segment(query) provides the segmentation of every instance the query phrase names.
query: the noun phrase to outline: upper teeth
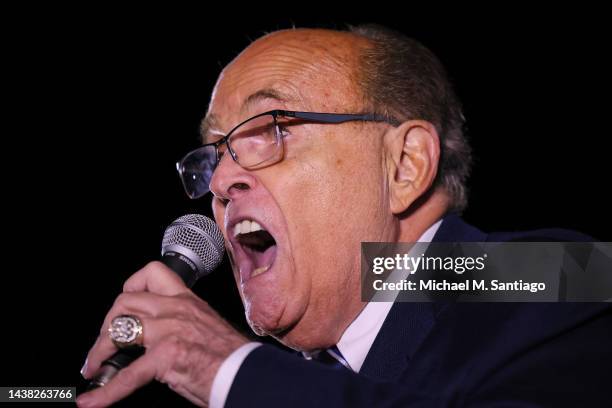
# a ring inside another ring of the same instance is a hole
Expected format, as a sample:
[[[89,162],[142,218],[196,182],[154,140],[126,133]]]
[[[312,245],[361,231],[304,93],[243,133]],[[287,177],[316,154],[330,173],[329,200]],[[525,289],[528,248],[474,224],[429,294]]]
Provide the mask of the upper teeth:
[[[258,231],[263,229],[260,224],[259,224],[255,221],[248,220],[244,220],[234,225],[233,234],[234,237],[240,234],[246,234],[246,233]]]

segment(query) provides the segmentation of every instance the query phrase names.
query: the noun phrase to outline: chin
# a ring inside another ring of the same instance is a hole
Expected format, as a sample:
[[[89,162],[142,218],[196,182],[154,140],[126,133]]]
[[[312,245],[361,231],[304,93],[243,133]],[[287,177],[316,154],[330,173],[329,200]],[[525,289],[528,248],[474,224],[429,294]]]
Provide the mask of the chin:
[[[261,288],[256,293],[242,292],[243,301],[246,319],[249,325],[256,334],[260,336],[269,335],[279,339],[286,333],[290,331],[302,317],[305,307],[299,306],[305,303],[300,296],[295,294],[288,290],[281,290],[274,288],[265,288],[269,290],[261,290]],[[279,293],[284,295],[279,297]]]
[[[273,335],[276,333],[282,332],[285,328],[281,323],[284,306],[276,302],[266,302],[266,304],[261,304],[261,302],[253,301],[245,301],[244,303],[246,320],[251,328],[258,336]]]

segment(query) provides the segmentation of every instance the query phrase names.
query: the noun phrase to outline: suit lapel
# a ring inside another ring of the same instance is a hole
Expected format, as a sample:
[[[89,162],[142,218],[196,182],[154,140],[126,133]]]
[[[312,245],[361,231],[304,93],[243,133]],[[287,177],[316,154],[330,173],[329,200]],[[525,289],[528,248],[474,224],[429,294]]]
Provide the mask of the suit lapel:
[[[398,377],[405,370],[412,355],[425,338],[433,326],[434,320],[434,312],[431,303],[401,302],[393,305],[363,364],[360,373],[379,380],[392,381]]]

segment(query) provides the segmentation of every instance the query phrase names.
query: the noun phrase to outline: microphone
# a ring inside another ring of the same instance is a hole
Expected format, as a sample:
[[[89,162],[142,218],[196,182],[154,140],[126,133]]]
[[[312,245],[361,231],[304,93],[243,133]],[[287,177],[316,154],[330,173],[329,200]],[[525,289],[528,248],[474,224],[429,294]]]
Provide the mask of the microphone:
[[[208,274],[217,268],[222,260],[224,252],[224,240],[221,232],[213,220],[199,214],[187,214],[177,219],[170,224],[165,231],[162,243],[162,262],[180,276],[188,287],[192,287],[198,279]],[[108,359],[104,361],[88,385],[87,390],[91,390],[106,385],[118,372],[144,353],[144,347],[134,346],[129,348],[120,350]]]

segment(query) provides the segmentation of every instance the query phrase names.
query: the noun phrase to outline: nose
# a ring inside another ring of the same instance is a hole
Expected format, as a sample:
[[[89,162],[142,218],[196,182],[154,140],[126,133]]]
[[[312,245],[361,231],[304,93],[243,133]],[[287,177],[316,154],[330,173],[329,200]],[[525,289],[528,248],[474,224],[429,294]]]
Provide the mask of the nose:
[[[249,171],[244,169],[237,163],[233,159],[228,151],[222,157],[212,176],[209,187],[214,196],[225,201],[230,201],[244,194],[255,186],[256,180],[254,176]]]

